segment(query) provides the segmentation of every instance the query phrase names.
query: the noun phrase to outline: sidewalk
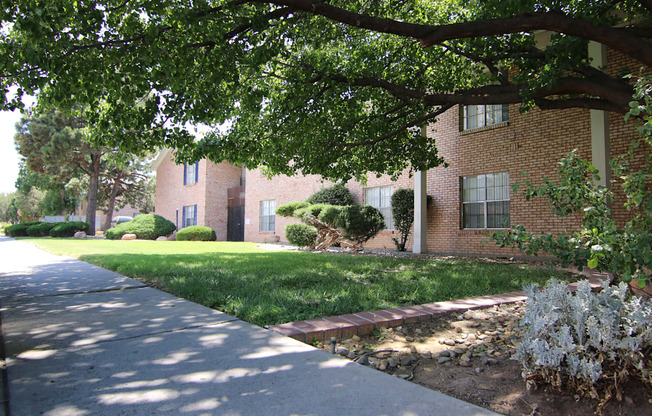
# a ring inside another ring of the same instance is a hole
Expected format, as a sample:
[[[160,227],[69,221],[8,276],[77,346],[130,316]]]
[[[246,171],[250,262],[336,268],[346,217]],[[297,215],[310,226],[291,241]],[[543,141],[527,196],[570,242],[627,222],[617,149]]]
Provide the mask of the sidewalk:
[[[376,415],[422,416],[427,415],[482,416],[494,413],[323,352],[290,338],[249,324],[230,316],[175,297],[104,269],[70,258],[51,255],[21,242],[0,236],[0,306],[4,353],[6,365],[0,390],[4,402],[0,412],[9,416],[34,415],[269,415]]]

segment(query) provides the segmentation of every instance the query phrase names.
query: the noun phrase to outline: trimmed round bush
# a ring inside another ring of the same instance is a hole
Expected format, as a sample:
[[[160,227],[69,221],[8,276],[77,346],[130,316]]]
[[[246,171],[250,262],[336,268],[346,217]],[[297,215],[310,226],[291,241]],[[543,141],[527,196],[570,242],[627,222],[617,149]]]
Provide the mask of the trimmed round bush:
[[[90,223],[86,222],[61,222],[63,223],[58,223],[49,231],[49,235],[53,237],[73,237],[76,232],[81,231],[88,232],[90,227]]]
[[[161,236],[167,236],[176,230],[176,226],[170,221],[161,216],[154,214],[143,214],[135,217],[132,221],[123,223],[106,231],[104,236],[108,239],[119,239],[126,234],[134,234],[140,239],[154,240]]]
[[[315,228],[305,224],[299,223],[289,223],[285,228],[285,235],[287,240],[292,244],[301,247],[314,247],[316,243],[317,235],[317,231]]]
[[[181,229],[177,232],[176,237],[176,241],[216,241],[216,234],[214,230],[209,227],[205,226],[192,226]]]
[[[7,236],[12,237],[27,237],[27,228],[34,225],[41,223],[37,221],[30,221],[9,226],[9,227],[5,228],[5,232]]]
[[[376,236],[381,231],[385,228],[384,218],[379,210],[369,205],[350,205],[342,208],[339,225],[344,229],[346,238],[361,244]]]
[[[28,236],[35,237],[42,237],[49,236],[49,233],[52,228],[58,224],[54,223],[50,223],[42,222],[44,223],[39,223],[31,226],[27,228],[26,232]]]
[[[340,183],[331,187],[322,189],[310,196],[307,200],[310,204],[325,204],[341,206],[352,205],[355,203],[350,190]]]

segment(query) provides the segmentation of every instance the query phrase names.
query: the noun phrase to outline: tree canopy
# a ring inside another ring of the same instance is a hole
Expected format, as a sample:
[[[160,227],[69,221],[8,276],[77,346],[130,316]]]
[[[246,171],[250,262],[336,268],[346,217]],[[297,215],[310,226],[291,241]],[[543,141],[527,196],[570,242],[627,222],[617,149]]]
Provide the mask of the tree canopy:
[[[252,168],[264,164],[272,173],[317,173],[336,180],[371,172],[397,174],[409,166],[423,170],[442,164],[433,140],[422,137],[419,128],[456,105],[522,103],[524,109],[536,106],[542,109],[589,108],[626,113],[633,91],[626,77],[652,65],[651,1],[463,0],[328,0],[196,0],[192,2],[135,0],[53,0],[46,2],[5,0],[0,15],[0,87],[6,93],[0,101],[3,108],[18,107],[21,93],[39,93],[39,105],[82,111],[97,140],[131,151],[164,145],[177,148],[179,158],[225,160]],[[622,52],[632,64],[608,74],[592,66],[586,48],[590,40]],[[191,125],[223,126],[195,140]],[[12,100],[7,94],[10,87],[18,85],[20,94]]]

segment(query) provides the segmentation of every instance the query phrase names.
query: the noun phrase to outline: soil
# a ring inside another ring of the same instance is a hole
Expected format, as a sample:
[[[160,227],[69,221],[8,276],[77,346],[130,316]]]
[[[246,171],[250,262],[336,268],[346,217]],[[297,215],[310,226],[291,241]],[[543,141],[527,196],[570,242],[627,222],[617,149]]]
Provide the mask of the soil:
[[[522,332],[518,324],[524,310],[523,302],[445,315],[435,320],[376,331],[370,335],[342,340],[337,344],[338,352],[358,362],[429,388],[505,415],[516,416],[573,416],[594,415],[598,405],[597,400],[583,399],[557,394],[542,387],[536,390],[528,390],[522,376],[520,364],[511,359]],[[652,391],[646,389],[642,383],[633,381],[624,388],[625,395],[620,402],[612,399],[601,412],[605,416],[627,415],[634,416],[652,416]],[[323,345],[323,349],[330,350],[330,345]]]

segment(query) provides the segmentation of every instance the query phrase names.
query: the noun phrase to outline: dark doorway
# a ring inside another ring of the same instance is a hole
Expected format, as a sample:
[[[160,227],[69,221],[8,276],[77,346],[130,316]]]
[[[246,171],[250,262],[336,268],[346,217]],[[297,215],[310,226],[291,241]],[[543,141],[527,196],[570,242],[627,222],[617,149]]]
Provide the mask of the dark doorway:
[[[228,205],[227,232],[227,241],[244,241],[244,217],[245,213],[244,209],[245,205],[245,186],[238,186],[227,189]]]

